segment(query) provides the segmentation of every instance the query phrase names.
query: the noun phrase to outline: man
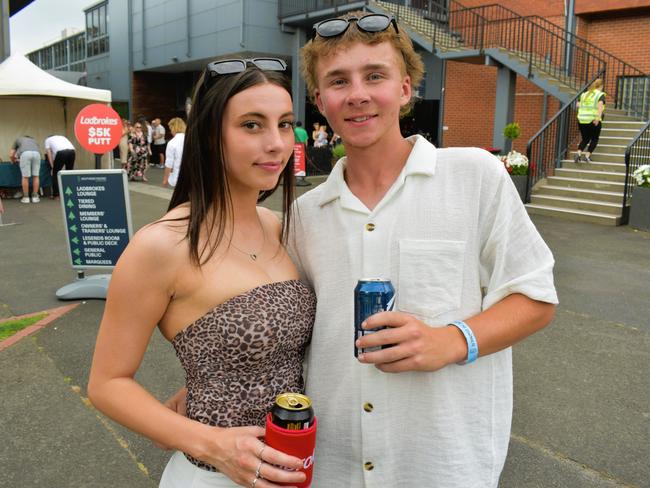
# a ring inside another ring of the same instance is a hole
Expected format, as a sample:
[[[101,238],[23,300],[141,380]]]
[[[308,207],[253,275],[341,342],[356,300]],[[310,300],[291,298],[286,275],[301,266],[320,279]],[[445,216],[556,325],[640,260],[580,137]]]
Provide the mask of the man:
[[[470,148],[437,149],[419,135],[406,139],[400,134],[399,115],[410,107],[413,86],[419,86],[424,68],[407,35],[391,17],[359,12],[318,24],[315,37],[302,49],[303,71],[311,97],[334,131],[345,141],[347,157],[339,160],[326,182],[298,199],[292,244],[295,261],[317,293],[318,305],[305,382],[319,421],[314,487],[496,487],[507,454],[512,410],[511,346],[551,322],[557,300],[552,278],[553,256],[532,224],[503,165],[486,151]],[[358,279],[368,277],[390,278],[396,289],[398,311],[378,313],[367,320],[366,328],[387,327],[357,341],[357,347],[391,346],[353,357],[353,291]]]
[[[51,168],[52,180],[52,198],[59,200],[58,174],[61,169],[70,170],[74,169],[76,154],[75,149],[71,142],[66,137],[59,135],[52,135],[45,139],[44,145],[46,152],[46,156]]]
[[[31,203],[40,203],[39,191],[40,187],[40,166],[41,160],[39,144],[31,137],[27,135],[17,138],[12,147],[9,154],[10,159],[14,164],[19,163],[22,177],[21,183],[23,195],[20,203],[30,203],[29,182],[29,178],[32,177],[32,188]]]
[[[305,144],[305,146],[308,139],[308,135],[306,131],[303,127],[301,121],[297,121],[294,129],[295,141],[297,143]]]
[[[157,164],[158,168],[164,168],[166,143],[165,136],[166,131],[164,127],[161,123],[161,118],[155,118],[152,122],[152,136],[153,140],[152,149],[152,159],[154,164]]]

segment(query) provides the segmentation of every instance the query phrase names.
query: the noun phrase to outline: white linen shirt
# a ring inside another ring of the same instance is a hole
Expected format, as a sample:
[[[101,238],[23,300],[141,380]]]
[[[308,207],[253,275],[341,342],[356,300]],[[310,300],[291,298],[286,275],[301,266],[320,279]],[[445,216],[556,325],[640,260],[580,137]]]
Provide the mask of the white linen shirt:
[[[306,362],[306,387],[319,422],[313,488],[385,488],[431,486],[438,488],[496,487],[507,455],[512,411],[511,348],[483,357],[466,366],[451,365],[433,373],[413,372],[386,374],[353,358],[353,289],[361,277],[383,277],[391,280],[397,291],[397,308],[435,327],[478,314],[510,294],[520,293],[537,300],[557,304],[552,272],[554,262],[552,254],[534,227],[502,163],[484,150],[469,148],[437,149],[419,135],[408,139],[414,146],[403,170],[385,196],[371,212],[349,189],[344,180],[345,157],[337,163],[326,182],[297,200],[290,250],[305,279],[312,284],[319,299],[311,345]]]
[[[166,149],[165,166],[172,169],[168,179],[168,184],[173,187],[176,186],[181,165],[182,156],[185,134],[183,133],[177,133],[168,143]]]

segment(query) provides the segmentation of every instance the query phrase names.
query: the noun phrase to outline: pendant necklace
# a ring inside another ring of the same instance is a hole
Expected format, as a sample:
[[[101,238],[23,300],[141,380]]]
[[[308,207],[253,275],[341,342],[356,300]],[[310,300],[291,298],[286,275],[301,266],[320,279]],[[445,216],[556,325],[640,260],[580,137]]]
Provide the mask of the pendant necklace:
[[[248,256],[252,261],[256,261],[259,255],[262,251],[264,247],[266,238],[265,231],[258,214],[257,218],[261,228],[263,237],[263,241],[258,251],[254,252],[249,252],[243,250],[237,246],[232,242],[232,235],[229,243],[233,248],[242,253]]]

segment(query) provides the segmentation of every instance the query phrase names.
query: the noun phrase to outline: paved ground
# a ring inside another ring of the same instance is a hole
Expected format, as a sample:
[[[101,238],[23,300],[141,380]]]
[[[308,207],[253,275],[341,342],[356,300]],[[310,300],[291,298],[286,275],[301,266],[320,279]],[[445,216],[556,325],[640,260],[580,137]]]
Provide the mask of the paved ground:
[[[613,228],[560,221],[540,216],[533,219],[557,257],[556,280],[561,302],[554,325],[514,348],[515,380],[515,408],[510,452],[500,486],[504,488],[650,487],[650,392],[649,385],[650,339],[648,288],[650,281],[650,234],[623,227]],[[0,352],[0,487],[98,488],[103,487],[154,487],[169,455],[98,414],[87,401],[85,389],[94,343],[104,301],[86,301],[41,331]],[[35,206],[6,200],[4,222],[17,224],[0,228],[0,318],[60,307],[54,291],[76,278],[68,262],[60,203],[45,199]],[[172,348],[156,333],[137,378],[158,397],[163,399],[182,384],[183,376]],[[164,214],[170,192],[151,184],[135,183],[130,186],[134,229]],[[160,182],[162,170],[151,169],[151,181]],[[280,201],[274,198],[268,205],[277,210]]]

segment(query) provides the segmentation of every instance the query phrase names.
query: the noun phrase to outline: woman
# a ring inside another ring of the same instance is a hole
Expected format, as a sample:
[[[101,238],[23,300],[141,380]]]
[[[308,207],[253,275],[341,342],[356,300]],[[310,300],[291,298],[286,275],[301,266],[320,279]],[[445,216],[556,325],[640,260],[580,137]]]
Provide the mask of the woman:
[[[581,96],[577,105],[577,114],[581,136],[581,141],[578,146],[578,150],[574,159],[574,163],[579,163],[582,157],[587,164],[592,162],[590,157],[597,145],[602,127],[603,113],[605,106],[605,94],[602,90],[604,82],[598,77]],[[588,151],[584,151],[586,147]]]
[[[176,186],[180,169],[185,136],[186,124],[181,118],[176,117],[167,122],[173,137],[167,144],[165,158],[165,168],[162,185],[164,187],[171,186],[172,188]]]
[[[141,122],[136,122],[134,125],[134,130],[128,141],[129,154],[128,159],[128,168],[127,170],[129,181],[134,181],[138,177],[142,179],[142,181],[148,181],[145,175],[147,167],[148,146],[146,136],[143,131],[143,126]]]
[[[122,169],[127,169],[127,163],[129,150],[128,141],[131,131],[132,127],[129,121],[125,119],[122,119],[123,128],[122,133],[119,144],[119,155],[122,167]]]
[[[327,147],[328,145],[328,139],[327,126],[325,125],[320,125],[318,133],[315,142],[314,146],[317,147]]]
[[[315,147],[317,141],[320,130],[320,124],[319,122],[315,122],[314,124],[313,122],[313,130],[311,136],[312,136],[313,144]]]
[[[108,416],[162,445],[177,449],[162,476],[160,487],[230,487],[238,485],[260,488],[275,488],[281,483],[293,484],[303,482],[302,461],[263,444],[264,418],[279,392],[303,390],[301,364],[315,314],[315,297],[312,291],[298,280],[297,272],[282,244],[290,224],[289,208],[292,197],[293,116],[289,82],[279,71],[287,69],[283,60],[223,60],[209,64],[197,85],[185,138],[182,170],[165,217],[139,231],[124,252],[113,273],[87,388],[93,404]],[[186,372],[187,417],[177,414],[154,398],[133,379],[155,327],[171,342]],[[271,211],[256,206],[276,189],[282,176],[285,220],[282,225]],[[132,307],[134,295],[138,297],[138,307]]]

